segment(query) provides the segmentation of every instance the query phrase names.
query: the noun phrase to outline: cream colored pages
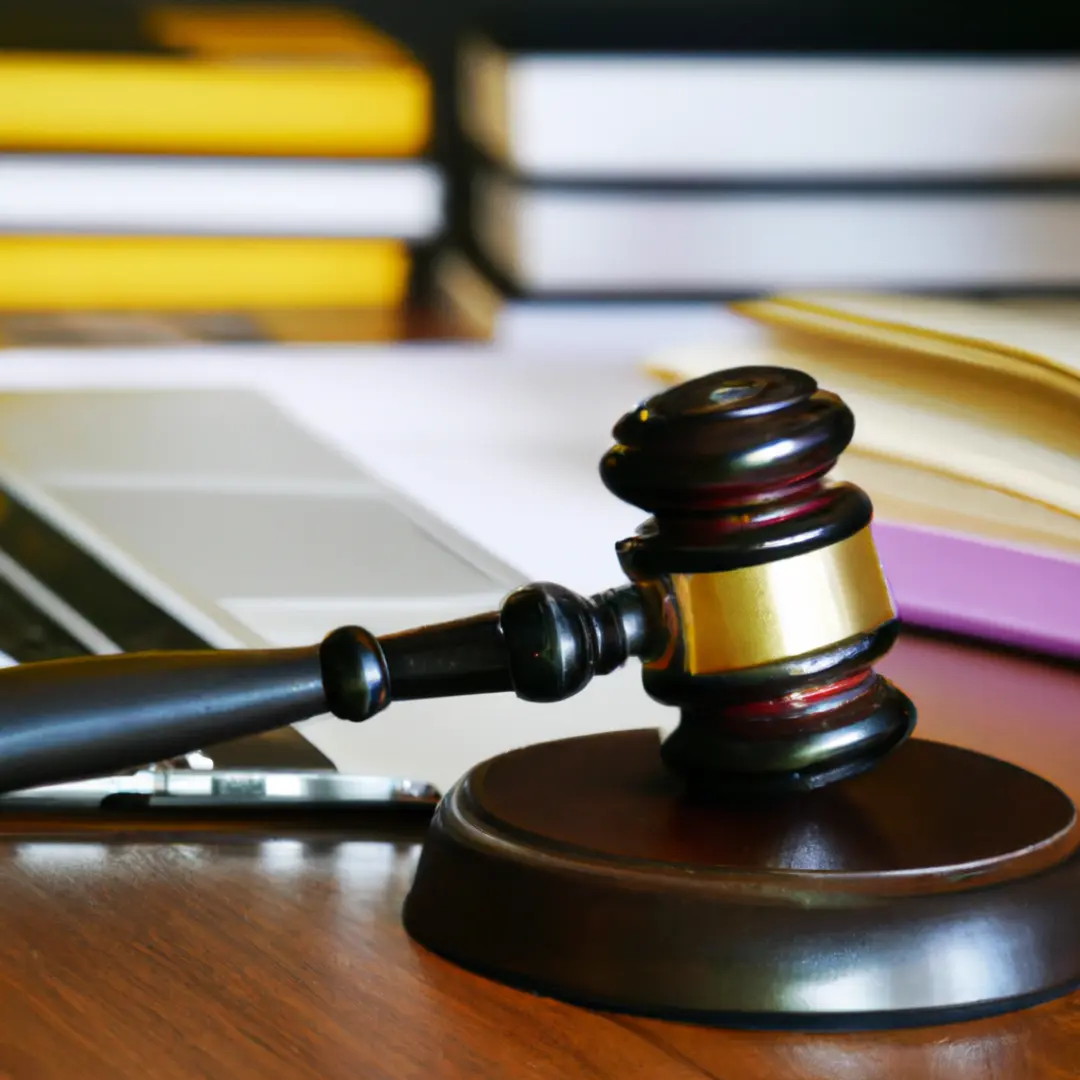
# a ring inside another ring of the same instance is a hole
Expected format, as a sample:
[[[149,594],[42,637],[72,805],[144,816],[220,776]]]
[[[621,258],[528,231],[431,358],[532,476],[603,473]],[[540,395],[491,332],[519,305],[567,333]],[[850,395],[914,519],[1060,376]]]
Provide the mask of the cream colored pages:
[[[841,458],[831,475],[835,479],[855,483],[871,496],[877,520],[915,525],[929,529],[979,536],[996,544],[1043,552],[1050,551],[1071,558],[1080,558],[1080,519],[1039,504],[949,476],[899,462],[849,450]]]
[[[703,346],[669,351],[652,357],[650,367],[668,380],[690,378],[716,369],[744,364],[777,364],[802,369],[845,399],[857,417],[854,447],[867,453],[939,472],[1080,517],[1080,379],[1057,367],[982,348],[978,362],[970,352],[960,359],[943,349],[928,352],[910,347],[920,336],[910,335],[907,347],[872,339],[869,326],[861,328],[862,338],[825,330],[819,323],[813,332],[781,325],[769,340],[759,345]]]
[[[975,482],[962,474],[963,454],[954,454],[937,466],[930,460],[933,454],[913,452],[927,442],[926,428],[938,426],[912,408],[905,418],[903,403],[879,403],[868,389],[852,390],[857,380],[826,379],[817,365],[803,357],[741,348],[737,350],[688,350],[656,357],[652,372],[666,381],[679,381],[723,367],[746,363],[772,363],[781,360],[823,378],[823,384],[838,391],[857,413],[856,439],[831,474],[835,479],[854,482],[870,494],[878,519],[956,533],[979,535],[993,542],[1036,551],[1051,551],[1075,558],[1080,557],[1080,515],[1059,510],[1035,497],[1007,489],[1000,474],[1007,474],[1005,456],[1024,452],[1017,441],[1002,441],[987,450],[987,457],[978,470],[999,483]],[[1021,475],[1014,487],[1040,489],[1038,482],[1027,483]],[[955,427],[941,436],[942,441],[959,436]],[[890,436],[882,436],[887,424]]]
[[[773,325],[851,341],[908,348],[978,366],[1015,368],[1036,379],[1039,368],[1061,373],[1070,380],[1080,380],[1080,302],[1069,300],[1017,299],[973,302],[903,295],[859,295],[816,293],[740,303],[734,309],[751,319]]]

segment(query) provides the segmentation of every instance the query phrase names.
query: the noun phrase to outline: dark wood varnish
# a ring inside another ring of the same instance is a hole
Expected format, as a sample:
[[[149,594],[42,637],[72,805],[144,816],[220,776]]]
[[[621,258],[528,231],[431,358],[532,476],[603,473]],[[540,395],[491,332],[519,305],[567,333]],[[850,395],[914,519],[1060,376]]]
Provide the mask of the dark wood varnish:
[[[910,740],[874,770],[813,792],[735,800],[690,797],[660,760],[656,731],[621,731],[554,741],[514,750],[475,767],[437,808],[404,910],[406,928],[422,945],[470,969],[570,1002],[670,1019],[692,1019],[720,1026],[801,1029],[893,1028],[996,1013],[1060,995],[1080,983],[1080,929],[1075,918],[1080,886],[1076,809],[1063,791],[1025,770],[986,755],[926,740]]]
[[[497,1080],[630,1077],[666,1080],[835,1080],[906,1076],[924,1080],[1074,1080],[1080,1072],[1080,994],[994,1019],[912,1030],[835,1035],[716,1030],[675,1023],[597,1014],[505,988],[436,959],[409,941],[400,925],[400,910],[423,833],[422,820],[390,830],[383,813],[374,821],[337,822],[315,837],[291,838],[288,823],[275,823],[279,839],[254,839],[246,825],[168,822],[169,844],[145,818],[0,820],[0,909],[4,916],[0,942],[0,1076],[28,1080],[144,1080],[383,1079]],[[981,749],[1033,770],[1080,799],[1080,673],[965,646],[904,636],[881,668],[906,686],[921,708],[920,736]]]
[[[1044,861],[1053,864],[1076,846],[1074,807],[1061,790],[994,758],[922,739],[911,740],[875,771],[820,791],[786,797],[717,801],[687,797],[678,781],[659,763],[657,732],[643,731],[588,736],[536,745],[504,754],[475,772],[469,799],[485,824],[524,844],[535,843],[577,859],[599,858],[634,871],[652,865],[756,876],[770,874],[846,877],[922,872],[920,893],[964,864],[979,864],[979,879],[1009,877],[1011,864],[1054,838],[1057,852]],[[881,895],[916,891],[910,877],[907,886],[873,890]]]
[[[868,496],[852,485],[822,482],[852,438],[856,419],[843,401],[802,371],[778,367],[748,366],[714,372],[658,393],[624,415],[612,429],[616,443],[601,460],[600,475],[611,492],[653,515],[634,536],[616,545],[623,569],[635,580],[670,573],[717,572],[769,562],[840,542],[869,524],[873,510]]]
[[[874,767],[905,742],[915,726],[916,710],[901,691],[870,672],[894,641],[895,614],[867,530],[872,519],[871,499],[860,488],[828,477],[856,430],[849,406],[802,371],[776,366],[743,366],[713,372],[655,394],[626,413],[613,427],[614,444],[600,461],[600,477],[612,493],[651,514],[632,535],[615,544],[622,570],[645,591],[652,628],[642,681],[651,697],[680,709],[680,724],[661,748],[665,766],[700,790],[745,794],[805,792],[842,781]],[[801,557],[802,584],[829,579],[832,592],[824,601],[789,584],[777,590],[765,584],[770,566]],[[692,642],[709,639],[710,626],[735,626],[759,647],[736,657],[726,648],[695,658]],[[822,602],[843,613],[827,633],[802,637],[793,629]],[[856,671],[866,671],[865,693],[849,695],[845,679]],[[784,636],[757,641],[756,629],[785,626]],[[756,569],[757,588],[744,593],[734,584]],[[758,722],[746,727],[746,703],[758,707]],[[821,558],[837,567],[823,573],[813,568]],[[869,558],[856,555],[867,543]]]

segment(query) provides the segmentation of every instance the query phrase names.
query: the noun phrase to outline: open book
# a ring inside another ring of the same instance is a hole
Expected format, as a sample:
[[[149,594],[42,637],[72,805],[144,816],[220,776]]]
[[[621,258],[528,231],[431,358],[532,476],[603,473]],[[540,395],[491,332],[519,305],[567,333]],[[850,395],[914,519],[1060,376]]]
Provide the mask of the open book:
[[[1080,657],[1080,301],[1019,299],[965,302],[917,297],[816,294],[743,302],[735,310],[761,325],[761,337],[752,343],[675,349],[653,356],[649,366],[664,380],[677,381],[723,367],[773,363],[804,370],[847,401],[856,416],[856,436],[832,475],[861,485],[874,500],[876,540],[903,619],[914,624],[966,633],[1038,650]]]

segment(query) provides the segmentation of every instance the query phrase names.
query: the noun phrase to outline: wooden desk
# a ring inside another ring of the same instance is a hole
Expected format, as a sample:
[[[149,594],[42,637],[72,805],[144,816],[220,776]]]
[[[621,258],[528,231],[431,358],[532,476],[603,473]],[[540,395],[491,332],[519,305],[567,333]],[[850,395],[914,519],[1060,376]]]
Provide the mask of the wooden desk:
[[[1080,1074],[1080,994],[1003,1018],[930,1029],[832,1036],[723,1031],[587,1012],[516,992],[466,973],[423,952],[404,935],[398,918],[425,826],[423,815],[374,815],[367,820],[324,822],[321,827],[210,824],[192,820],[157,826],[120,817],[60,820],[28,816],[0,818],[0,908],[4,912],[0,940],[0,1076],[23,1080],[315,1078],[329,1080],[619,1077],[655,1080],[866,1080],[898,1076],[918,1080],[1071,1080]],[[921,706],[920,735],[978,747],[1038,771],[1080,797],[1080,672],[909,635],[882,666]]]

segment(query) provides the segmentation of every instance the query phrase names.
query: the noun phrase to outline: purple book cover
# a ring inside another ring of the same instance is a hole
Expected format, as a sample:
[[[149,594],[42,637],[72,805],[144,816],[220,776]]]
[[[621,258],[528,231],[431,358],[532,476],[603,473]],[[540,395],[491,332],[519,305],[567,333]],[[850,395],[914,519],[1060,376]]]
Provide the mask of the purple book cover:
[[[1004,545],[973,536],[947,532],[879,519],[873,525],[875,540],[901,619],[912,625],[957,633],[1060,656],[1080,658],[1080,563],[1061,554]]]

